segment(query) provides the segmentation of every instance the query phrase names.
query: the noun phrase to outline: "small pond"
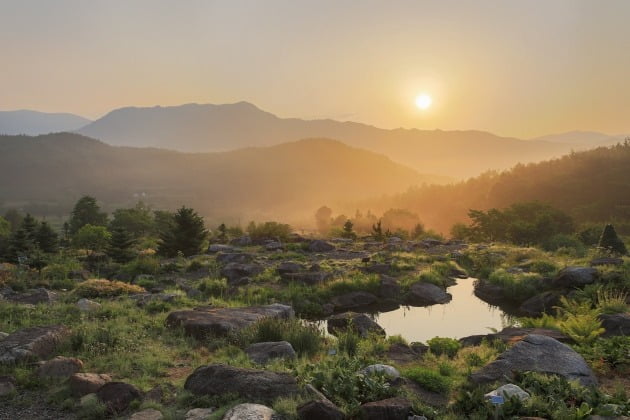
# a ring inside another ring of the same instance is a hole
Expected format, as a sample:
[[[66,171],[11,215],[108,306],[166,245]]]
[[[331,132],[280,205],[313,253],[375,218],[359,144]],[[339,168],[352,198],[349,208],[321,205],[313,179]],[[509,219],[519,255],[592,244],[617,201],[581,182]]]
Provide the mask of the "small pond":
[[[410,342],[425,342],[435,336],[457,338],[479,334],[490,334],[493,328],[499,330],[508,325],[510,317],[499,308],[488,304],[473,294],[475,278],[458,279],[456,285],[449,287],[447,291],[452,295],[453,299],[447,304],[424,307],[416,307],[402,306],[394,311],[375,313],[374,320],[386,330],[387,335],[400,335]]]

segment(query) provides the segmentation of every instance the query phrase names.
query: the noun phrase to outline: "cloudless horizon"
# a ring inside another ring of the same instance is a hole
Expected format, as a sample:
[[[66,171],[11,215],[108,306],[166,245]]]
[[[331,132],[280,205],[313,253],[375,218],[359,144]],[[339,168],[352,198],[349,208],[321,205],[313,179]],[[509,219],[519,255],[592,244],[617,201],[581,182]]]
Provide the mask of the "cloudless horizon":
[[[6,0],[0,6],[0,47],[3,52],[3,70],[0,76],[0,110],[30,109],[46,112],[67,112],[95,119],[116,108],[131,106],[174,106],[187,103],[230,103],[246,101],[280,117],[323,118],[354,121],[385,128],[484,130],[500,135],[526,138],[574,130],[591,130],[614,134],[629,133],[630,85],[626,79],[630,61],[630,29],[625,18],[630,15],[630,3],[621,0],[599,3],[577,0],[515,2],[489,1],[400,1],[388,4],[376,1],[354,2],[229,1],[193,1],[180,4],[164,1],[81,1],[29,2]],[[416,106],[421,95],[427,95],[425,107]]]

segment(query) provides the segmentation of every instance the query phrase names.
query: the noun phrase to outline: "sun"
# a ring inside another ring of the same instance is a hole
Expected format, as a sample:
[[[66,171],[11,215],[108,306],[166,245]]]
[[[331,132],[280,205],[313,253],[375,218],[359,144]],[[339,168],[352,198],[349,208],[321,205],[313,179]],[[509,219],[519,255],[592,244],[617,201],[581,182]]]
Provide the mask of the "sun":
[[[423,93],[418,95],[415,100],[415,104],[418,109],[424,110],[428,109],[432,104],[432,100],[431,96],[428,95]]]

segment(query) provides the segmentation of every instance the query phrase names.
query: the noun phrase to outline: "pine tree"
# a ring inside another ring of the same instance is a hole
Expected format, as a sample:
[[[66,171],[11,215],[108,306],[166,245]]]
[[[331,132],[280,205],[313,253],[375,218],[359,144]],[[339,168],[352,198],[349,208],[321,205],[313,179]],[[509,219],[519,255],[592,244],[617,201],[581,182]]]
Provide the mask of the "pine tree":
[[[613,253],[618,254],[625,255],[627,254],[627,250],[624,243],[618,236],[612,224],[607,224],[604,229],[600,238],[599,247]]]
[[[382,229],[382,221],[379,219],[377,223],[372,226],[372,233],[375,239],[378,240],[382,240],[384,239],[384,235]]]
[[[220,242],[225,243],[227,240],[227,228],[225,224],[223,223],[221,223],[218,228],[217,231],[218,229],[219,234],[217,238]]]
[[[110,243],[107,249],[107,254],[116,262],[121,263],[125,263],[133,259],[134,255],[132,247],[135,243],[134,238],[124,229],[120,227],[112,228]]]
[[[107,213],[101,212],[95,198],[90,196],[85,196],[78,200],[73,209],[71,218],[69,222],[70,232],[73,235],[78,232],[80,228],[88,224],[95,226],[105,226],[107,223]]]
[[[56,253],[58,249],[59,244],[59,240],[58,235],[45,220],[40,225],[36,233],[35,240],[40,250],[45,253]]]
[[[16,262],[21,262],[20,259],[27,259],[34,250],[35,246],[34,242],[30,239],[28,234],[25,229],[20,228],[12,234],[9,241],[9,257],[11,261]]]
[[[27,235],[28,239],[34,243],[36,243],[37,239],[37,235],[39,224],[37,220],[31,215],[27,214],[23,219],[20,226],[24,231]]]
[[[353,230],[353,226],[354,226],[350,219],[349,219],[344,223],[343,228],[343,234],[342,234],[344,238],[349,238],[353,239],[356,238],[356,234]]]
[[[203,219],[191,208],[181,207],[174,216],[174,224],[168,229],[160,233],[160,243],[158,247],[158,254],[171,257],[177,256],[180,251],[185,256],[195,255],[200,252],[203,242],[207,235]]]

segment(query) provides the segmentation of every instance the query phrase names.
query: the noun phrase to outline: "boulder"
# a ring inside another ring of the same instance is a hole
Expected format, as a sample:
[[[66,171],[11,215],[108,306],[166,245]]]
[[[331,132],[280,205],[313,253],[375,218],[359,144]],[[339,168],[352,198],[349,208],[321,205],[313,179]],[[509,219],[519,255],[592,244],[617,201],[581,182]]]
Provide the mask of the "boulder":
[[[295,359],[297,355],[291,344],[286,341],[280,341],[278,342],[261,342],[250,345],[245,351],[251,360],[259,364],[266,364],[269,360],[278,358]]]
[[[560,300],[561,294],[556,291],[548,291],[536,295],[528,299],[520,305],[519,312],[525,316],[532,317],[540,316],[545,313],[550,314],[556,311],[553,309],[560,304]]]
[[[553,338],[564,343],[572,343],[573,340],[559,331],[550,329],[538,328],[507,327],[498,332],[484,335],[476,335],[464,337],[459,339],[460,343],[465,347],[480,345],[484,339],[489,342],[495,340],[500,340],[505,343],[511,344],[519,341],[531,334],[541,335]]]
[[[282,280],[289,282],[294,282],[301,283],[307,285],[316,285],[327,281],[332,278],[332,274],[328,272],[322,271],[305,271],[307,272],[286,273],[281,276]]]
[[[0,398],[10,396],[16,393],[15,383],[15,379],[11,376],[6,376],[2,375],[4,376],[0,376]]]
[[[281,276],[288,274],[298,273],[304,270],[305,268],[303,265],[296,262],[290,261],[283,261],[278,265],[277,269],[277,273]]]
[[[9,295],[5,295],[6,299],[14,303],[23,304],[30,304],[34,305],[39,304],[48,304],[52,303],[57,300],[58,296],[57,293],[48,290],[44,288],[39,288],[33,290],[27,291],[23,293],[14,293]]]
[[[406,394],[413,395],[417,399],[425,404],[435,407],[445,407],[448,403],[448,395],[427,390],[414,381],[404,377],[400,377],[391,384],[402,389]]]
[[[87,373],[74,373],[68,380],[71,392],[76,397],[81,397],[88,394],[95,393],[104,385],[112,380],[110,376],[105,374]]]
[[[600,321],[601,319],[602,326],[605,330],[602,337],[609,337],[621,335],[626,336],[630,336],[630,314],[626,313],[621,313],[617,314],[603,314],[599,316]]]
[[[124,412],[134,400],[139,400],[143,397],[141,391],[133,385],[121,382],[108,382],[99,388],[99,389],[96,393],[97,399],[104,404],[108,412],[115,415]]]
[[[383,400],[362,404],[360,408],[361,418],[367,420],[406,420],[411,410],[411,403],[405,398],[396,397],[394,398],[390,398]]]
[[[244,247],[246,246],[250,246],[252,245],[252,241],[250,236],[249,235],[245,235],[238,238],[236,238],[230,241],[230,244],[234,246]]]
[[[222,244],[210,244],[208,248],[208,253],[216,253],[220,252],[227,253],[234,253],[235,249],[234,247],[228,245]]]
[[[226,265],[221,269],[220,274],[228,280],[228,283],[233,283],[237,282],[242,279],[248,277],[252,277],[263,272],[264,268],[260,265],[251,263],[246,264],[242,263],[231,262]]]
[[[334,335],[342,332],[342,333],[350,329],[353,330],[361,336],[365,338],[371,333],[375,333],[379,335],[385,335],[384,329],[374,321],[366,314],[350,312],[346,312],[332,316],[327,320],[327,328],[329,332]]]
[[[184,419],[187,420],[210,420],[212,413],[216,410],[213,408],[196,408],[190,410],[186,412]]]
[[[373,364],[375,365],[370,365],[361,370],[361,373],[367,376],[378,374],[383,376],[389,380],[394,380],[400,377],[400,373],[397,369],[392,366],[383,364]]]
[[[279,304],[273,304],[271,305],[234,308],[224,308],[202,307],[190,310],[177,311],[170,313],[166,319],[166,325],[173,327],[183,327],[187,334],[200,339],[210,336],[224,336],[233,331],[237,331],[250,325],[264,318],[275,318],[288,319],[294,317],[294,311],[290,306]]]
[[[53,353],[55,349],[63,340],[69,336],[70,332],[66,327],[58,325],[46,326],[32,327],[19,330],[10,335],[0,342],[0,364],[10,364],[37,360],[48,357]]]
[[[487,399],[497,396],[504,397],[505,399],[509,399],[515,397],[522,401],[526,400],[530,398],[530,394],[525,391],[518,386],[510,383],[501,386],[498,388],[484,395]]]
[[[315,400],[304,403],[297,408],[298,419],[303,420],[342,420],[346,417],[343,412],[329,400],[325,399],[321,400]]]
[[[618,266],[623,265],[623,259],[621,258],[609,257],[605,257],[601,258],[598,258],[591,260],[590,265],[593,266],[598,266],[611,265]]]
[[[299,391],[296,378],[289,374],[260,370],[242,368],[221,364],[213,364],[197,368],[186,380],[184,388],[194,394],[212,396],[232,393],[244,398],[271,402],[279,397],[288,397],[296,395]]]
[[[247,253],[238,252],[230,253],[222,252],[217,254],[216,261],[221,264],[237,263],[244,264],[251,263],[254,259],[254,255]]]
[[[371,264],[373,265],[366,266],[361,268],[361,272],[362,271],[369,274],[377,274],[386,275],[392,272],[392,265],[390,264]]]
[[[80,309],[79,310],[83,312],[88,312],[95,311],[101,308],[101,304],[97,302],[84,298],[77,300],[76,306]]]
[[[335,250],[335,246],[325,241],[321,240],[313,240],[308,246],[308,251],[313,252],[330,252]]]
[[[594,283],[599,278],[599,273],[597,269],[590,267],[568,267],[561,270],[552,281],[552,286],[556,288],[566,288],[564,289],[580,288],[586,285]]]
[[[263,405],[257,404],[246,403],[237,405],[232,408],[223,416],[222,420],[271,420],[275,418],[275,411],[268,407]]]
[[[141,307],[145,306],[151,302],[155,302],[172,303],[179,297],[177,294],[169,293],[154,293],[156,294],[149,293],[142,293],[129,296],[131,299],[136,301],[137,306]]]
[[[155,409],[148,408],[135,413],[130,416],[129,420],[162,420],[164,417],[161,412]]]
[[[45,378],[66,379],[81,370],[83,366],[83,362],[76,358],[71,358],[60,356],[58,356],[53,359],[44,362],[40,362],[36,372],[37,376],[41,378]]]
[[[269,241],[265,243],[264,248],[268,251],[279,251],[284,249],[284,247],[282,243],[278,241]]]
[[[381,298],[392,299],[400,299],[401,295],[401,288],[398,282],[395,278],[384,275],[380,275],[379,293],[378,293]]]
[[[488,303],[495,305],[499,305],[505,303],[506,299],[504,288],[501,286],[496,284],[492,284],[486,281],[480,280],[476,280],[474,286],[474,292],[475,296]]]
[[[419,282],[412,285],[407,296],[407,302],[413,306],[427,306],[437,304],[443,304],[449,302],[452,298],[451,294],[446,293],[442,288],[430,283]]]
[[[1,341],[8,337],[9,335],[9,334],[4,332],[0,332],[0,341]]]
[[[485,383],[503,380],[512,377],[515,372],[530,371],[559,375],[569,380],[577,380],[584,386],[597,385],[597,379],[587,364],[581,356],[568,346],[550,337],[532,334],[527,336],[503,353],[495,360],[471,375],[471,380],[476,383]]]
[[[397,364],[405,364],[413,362],[418,360],[422,356],[411,348],[411,347],[401,343],[392,343],[386,353],[387,359]]]
[[[350,292],[342,295],[336,296],[331,299],[331,303],[333,304],[336,311],[345,311],[353,309],[361,308],[375,304],[378,300],[376,296],[368,292],[360,291]]]

